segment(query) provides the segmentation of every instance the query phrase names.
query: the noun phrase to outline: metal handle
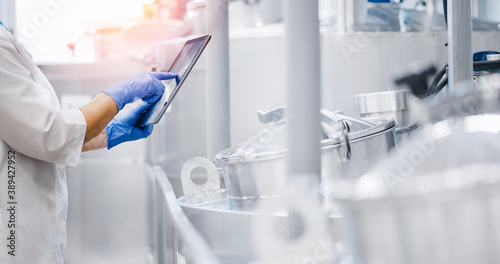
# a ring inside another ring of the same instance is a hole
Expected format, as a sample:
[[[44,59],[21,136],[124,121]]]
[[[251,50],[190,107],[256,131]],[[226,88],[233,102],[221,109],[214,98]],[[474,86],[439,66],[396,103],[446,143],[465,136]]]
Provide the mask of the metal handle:
[[[282,120],[286,117],[285,115],[286,107],[280,107],[271,110],[261,109],[257,111],[258,117],[260,122],[264,124],[265,124]]]
[[[258,117],[260,122],[264,124],[265,124],[282,120],[286,118],[286,107],[282,106],[284,107],[279,107],[271,110],[261,109],[257,111]],[[344,115],[343,111],[338,111],[333,113],[328,111],[325,109],[321,109],[321,121],[331,125],[333,123],[340,120],[340,118],[336,115]]]
[[[416,123],[414,123],[405,127],[395,129],[395,133],[399,135],[404,134],[410,133],[411,132],[417,129],[420,126]]]
[[[338,121],[341,127],[340,147],[339,150],[340,150],[341,162],[345,162],[349,160],[351,160],[352,151],[349,136],[350,129],[349,125],[347,121],[342,119]],[[343,146],[344,144],[345,148],[344,150]]]

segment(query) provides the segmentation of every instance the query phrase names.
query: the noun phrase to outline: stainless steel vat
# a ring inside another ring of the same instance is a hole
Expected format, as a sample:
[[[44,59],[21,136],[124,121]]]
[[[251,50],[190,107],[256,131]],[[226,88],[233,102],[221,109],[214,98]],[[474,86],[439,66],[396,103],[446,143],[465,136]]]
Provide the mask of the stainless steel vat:
[[[384,161],[354,182],[338,183],[335,194],[343,207],[351,238],[350,251],[357,258],[357,263],[369,264],[388,263],[499,263],[500,255],[497,250],[500,240],[500,177],[498,176],[500,152],[500,116],[495,114],[485,114],[462,117],[451,117],[444,121],[427,125],[420,131],[393,157]]]
[[[288,191],[282,195],[276,196],[244,198],[229,197],[226,190],[218,188],[219,175],[211,161],[205,158],[196,157],[187,162],[183,167],[181,175],[185,196],[179,198],[178,202],[187,216],[223,263],[251,263],[264,260],[276,263],[275,259],[279,257],[279,263],[290,263],[287,258],[304,258],[314,253],[319,239],[321,244],[326,241],[331,245],[337,237],[333,235],[341,217],[325,211],[317,196]],[[193,168],[203,168],[207,170],[207,180],[203,183],[193,183]],[[328,259],[332,260],[337,256],[335,247],[328,246]]]
[[[361,175],[368,167],[387,155],[389,151],[396,146],[394,130],[396,126],[395,121],[389,118],[358,119],[346,116],[340,112],[334,113],[322,109],[322,125],[325,135],[321,141],[322,151],[322,179],[338,179],[346,177],[353,177]],[[228,194],[233,197],[252,197],[282,194],[284,185],[286,181],[286,161],[287,149],[286,130],[287,122],[282,120],[270,126],[240,145],[224,150],[216,155],[216,160],[221,166]]]
[[[418,127],[412,122],[409,107],[409,96],[411,96],[411,90],[393,90],[391,91],[387,91],[371,93],[358,94],[354,95],[354,104],[356,113],[362,118],[377,117],[390,117],[394,119],[398,125],[396,132],[398,143],[408,138],[409,134]]]
[[[254,210],[256,206],[256,200],[252,199],[230,199],[221,197],[219,200],[203,200],[198,204],[189,204],[185,197],[180,197],[178,202],[187,217],[196,228],[212,249],[223,263],[248,263],[256,258],[253,255],[251,247],[251,240],[250,225],[251,219],[256,217]]]
[[[500,241],[500,181],[498,163],[478,163],[411,178],[394,189],[386,185],[384,179],[362,178],[348,194],[343,193],[341,201],[346,209],[346,217],[352,227],[351,237],[355,246],[353,247],[358,263],[369,264],[388,263],[386,264],[407,263],[421,264],[428,263],[500,263],[500,255],[498,248]]]
[[[387,91],[381,92],[360,94],[354,95],[355,110],[362,118],[371,117],[389,116],[395,119],[402,128],[410,124],[407,97],[411,92],[408,90],[394,90],[392,91]]]
[[[149,166],[148,171],[151,178],[151,183],[152,205],[155,219],[151,219],[151,223],[150,228],[154,241],[152,242],[155,253],[155,259],[150,259],[148,263],[168,263],[179,264],[183,263],[198,264],[221,264],[220,260],[215,256],[214,252],[203,238],[195,229],[192,224],[184,214],[177,201],[173,188],[161,167],[157,166],[153,168]]]
[[[301,255],[296,251],[307,251],[318,246],[317,239],[322,238],[328,241],[338,243],[338,235],[342,226],[343,216],[333,215],[326,216],[322,211],[308,209],[321,207],[318,200],[314,204],[306,203],[300,207],[298,214],[302,219],[307,219],[304,226],[300,227],[315,235],[306,237],[302,232],[298,238],[280,237],[279,231],[294,233],[297,228],[293,221],[293,217],[290,213],[289,203],[296,204],[296,199],[302,199],[301,197],[279,196],[252,198],[239,198],[222,196],[217,199],[213,199],[209,197],[199,199],[197,203],[188,200],[193,197],[182,197],[177,200],[185,214],[207,242],[222,263],[232,264],[245,263],[295,263],[286,261],[286,258],[295,255]],[[267,236],[270,240],[283,242],[271,245],[268,250],[276,250],[276,254],[282,258],[280,262],[268,260],[270,254],[262,253],[262,246],[256,244],[265,243]],[[275,208],[289,213],[276,213],[268,216],[262,212],[263,205],[270,205]],[[338,257],[337,248],[332,248],[329,260]],[[297,244],[306,245],[292,250],[289,244],[297,247]],[[269,233],[261,229],[264,225]],[[288,205],[283,201],[289,201]]]

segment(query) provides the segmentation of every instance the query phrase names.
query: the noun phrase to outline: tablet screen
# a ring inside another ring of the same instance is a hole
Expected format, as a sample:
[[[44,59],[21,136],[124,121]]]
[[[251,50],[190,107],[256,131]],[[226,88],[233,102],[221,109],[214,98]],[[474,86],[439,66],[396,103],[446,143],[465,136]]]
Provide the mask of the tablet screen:
[[[177,83],[171,80],[170,85],[175,87],[166,87],[166,91],[171,90],[171,94],[165,93],[157,104],[151,107],[142,115],[137,124],[137,126],[143,126],[146,124],[154,124],[158,123],[189,74],[210,39],[210,35],[206,35],[198,38],[192,39],[186,42],[174,61],[168,71],[177,73],[181,80]]]

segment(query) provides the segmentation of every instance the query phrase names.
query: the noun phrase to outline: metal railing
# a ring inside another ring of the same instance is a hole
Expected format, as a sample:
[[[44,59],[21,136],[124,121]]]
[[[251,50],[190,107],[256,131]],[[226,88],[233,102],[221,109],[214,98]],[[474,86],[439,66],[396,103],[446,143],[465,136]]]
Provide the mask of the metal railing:
[[[168,263],[180,264],[182,263],[205,264],[220,264],[220,261],[207,243],[185,215],[178,203],[172,187],[166,175],[160,166],[148,166],[148,173],[152,175],[153,189],[152,197],[154,197],[153,204],[153,238],[157,241],[152,241],[156,246],[156,259],[154,262],[159,264]]]

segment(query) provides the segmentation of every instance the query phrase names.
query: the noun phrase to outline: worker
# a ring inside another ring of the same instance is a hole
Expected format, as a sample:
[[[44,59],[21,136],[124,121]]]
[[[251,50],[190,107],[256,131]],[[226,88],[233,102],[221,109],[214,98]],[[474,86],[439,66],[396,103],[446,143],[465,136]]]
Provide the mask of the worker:
[[[73,167],[77,165],[81,152],[107,147],[109,149],[121,143],[148,137],[152,132],[152,126],[140,127],[134,126],[141,114],[149,107],[160,99],[165,89],[161,81],[179,77],[174,73],[142,73],[99,94],[89,103],[77,109],[61,110],[59,103],[53,88],[26,51],[0,22],[0,263],[62,263],[66,244],[66,221],[68,201],[66,178],[66,166]],[[143,101],[134,108],[114,117],[127,104],[139,98]]]

